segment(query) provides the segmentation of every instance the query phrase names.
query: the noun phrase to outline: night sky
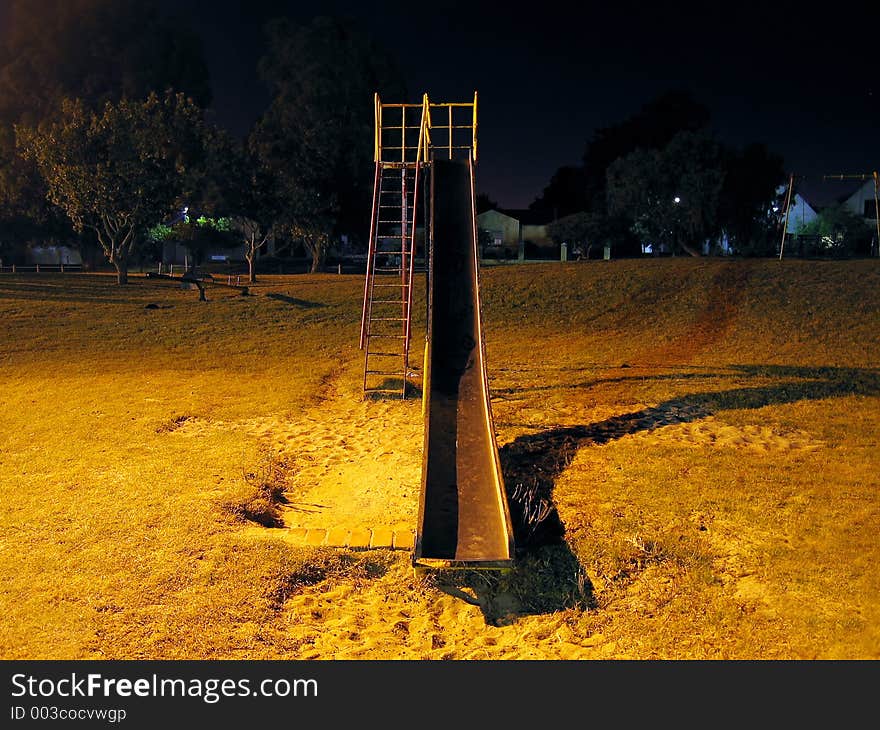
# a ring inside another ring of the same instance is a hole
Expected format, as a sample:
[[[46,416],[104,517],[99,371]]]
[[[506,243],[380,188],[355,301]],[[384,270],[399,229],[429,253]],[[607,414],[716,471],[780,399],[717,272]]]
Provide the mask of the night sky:
[[[182,15],[202,34],[212,77],[217,121],[243,135],[268,101],[256,72],[265,20],[282,14],[306,22],[317,14],[345,14],[355,17],[400,59],[413,102],[425,91],[436,101],[468,101],[476,89],[480,97],[478,188],[508,208],[526,207],[542,190],[558,166],[579,163],[584,147],[596,128],[622,121],[659,93],[674,88],[687,89],[713,112],[713,125],[722,140],[736,146],[759,140],[784,157],[788,171],[804,175],[869,172],[880,166],[880,83],[880,12],[854,3],[829,4],[817,12],[814,4],[676,3],[571,3],[537,2],[529,6],[508,3],[286,2],[278,0],[163,0],[162,5]]]

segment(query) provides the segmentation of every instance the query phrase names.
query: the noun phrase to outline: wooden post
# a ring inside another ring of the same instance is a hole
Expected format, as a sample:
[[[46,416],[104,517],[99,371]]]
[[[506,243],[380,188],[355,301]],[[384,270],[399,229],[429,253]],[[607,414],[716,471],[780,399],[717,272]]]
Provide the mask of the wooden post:
[[[790,211],[790,204],[792,193],[794,176],[792,173],[790,176],[788,189],[786,197],[785,210],[785,217],[779,256],[780,262],[783,258],[785,239],[787,232],[787,228]]]
[[[877,255],[880,256],[880,203],[878,203],[878,198],[880,198],[880,178],[876,169],[873,173],[874,187],[875,217],[875,221],[877,232]]]
[[[449,159],[451,160],[453,157],[453,108],[451,104],[448,107],[449,140]]]

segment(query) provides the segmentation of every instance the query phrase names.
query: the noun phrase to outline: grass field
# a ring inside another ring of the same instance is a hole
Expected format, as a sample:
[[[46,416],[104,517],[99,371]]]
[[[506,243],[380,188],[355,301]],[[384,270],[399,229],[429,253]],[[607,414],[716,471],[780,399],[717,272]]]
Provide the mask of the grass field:
[[[310,490],[331,476],[351,490],[350,510],[411,524],[418,498],[421,420],[418,401],[370,403],[360,398],[362,354],[357,348],[363,277],[326,274],[263,278],[246,298],[222,287],[208,289],[208,302],[174,284],[135,276],[126,288],[99,274],[0,275],[0,656],[5,659],[148,658],[449,658],[880,659],[880,261],[735,261],[672,259],[486,267],[481,274],[492,406],[507,487],[515,511],[533,516],[518,532],[519,558],[513,572],[413,575],[407,552],[300,548],[285,538],[285,527],[264,527],[249,516],[313,511],[318,519],[338,519]]]

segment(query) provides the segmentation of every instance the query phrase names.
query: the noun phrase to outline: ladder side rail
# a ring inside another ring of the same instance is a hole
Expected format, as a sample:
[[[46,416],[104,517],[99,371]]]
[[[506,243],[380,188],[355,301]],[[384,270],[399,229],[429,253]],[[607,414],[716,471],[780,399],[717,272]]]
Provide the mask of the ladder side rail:
[[[363,390],[367,391],[367,385],[370,356],[371,325],[375,287],[375,269],[378,258],[378,245],[374,238],[371,238],[372,255],[367,258],[368,281],[365,285],[366,290],[365,299],[365,309],[363,327],[363,337],[365,354],[364,361]],[[377,182],[381,187],[381,163],[377,163]],[[375,208],[374,218],[378,218],[378,208]]]
[[[407,200],[408,196],[407,183],[407,169],[406,122],[406,108],[402,108],[401,113],[401,160],[400,183],[400,278],[402,286],[406,286],[406,274],[408,270],[406,247],[408,205]],[[405,320],[407,316],[405,291],[401,294],[401,316]],[[405,331],[405,324],[403,330]]]
[[[378,162],[380,159],[380,141],[381,137],[380,130],[380,112],[381,104],[379,95],[376,91],[374,94],[374,162]]]
[[[409,348],[411,340],[412,322],[412,313],[414,270],[414,265],[416,254],[416,242],[418,191],[419,174],[422,163],[422,152],[426,121],[425,98],[422,110],[416,164],[414,174],[411,233],[410,242],[410,253],[408,279],[409,285],[407,292],[407,308],[405,326],[406,327],[404,345],[406,354],[405,367],[409,370]]]
[[[368,319],[371,313],[372,283],[374,272],[374,258],[376,247],[376,235],[379,210],[379,192],[381,184],[381,163],[377,160],[375,164],[373,199],[366,266],[366,275],[364,291],[364,302],[362,316],[359,349],[364,349],[368,326]]]

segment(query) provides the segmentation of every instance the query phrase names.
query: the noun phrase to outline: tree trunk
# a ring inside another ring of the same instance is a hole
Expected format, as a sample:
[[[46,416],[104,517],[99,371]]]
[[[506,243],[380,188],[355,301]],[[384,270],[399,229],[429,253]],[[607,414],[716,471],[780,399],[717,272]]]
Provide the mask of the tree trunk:
[[[256,277],[254,263],[254,255],[247,255],[246,258],[248,264],[249,278],[249,283],[256,283]]]
[[[124,285],[128,283],[128,261],[124,260],[114,259],[113,263],[117,272],[117,285]]]
[[[321,244],[317,244],[310,247],[311,249],[312,257],[310,273],[318,273],[323,269],[326,259],[326,247]]]

